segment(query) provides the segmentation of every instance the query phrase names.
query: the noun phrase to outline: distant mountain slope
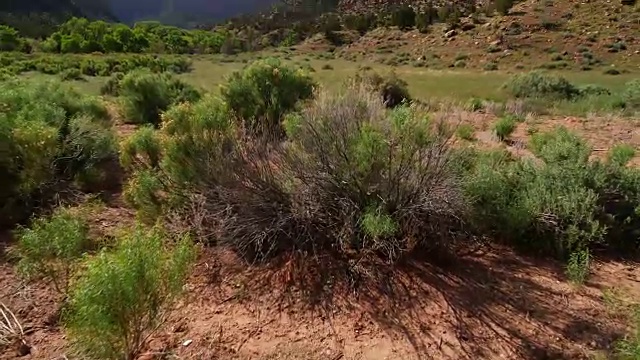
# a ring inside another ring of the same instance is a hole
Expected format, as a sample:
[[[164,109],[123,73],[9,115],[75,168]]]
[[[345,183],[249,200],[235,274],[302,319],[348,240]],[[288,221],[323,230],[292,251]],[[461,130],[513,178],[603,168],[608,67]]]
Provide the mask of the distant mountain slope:
[[[56,26],[72,16],[83,17],[113,21],[118,20],[111,11],[108,0],[0,0],[0,24],[8,25],[17,29],[25,36],[34,37],[43,37],[53,32]]]

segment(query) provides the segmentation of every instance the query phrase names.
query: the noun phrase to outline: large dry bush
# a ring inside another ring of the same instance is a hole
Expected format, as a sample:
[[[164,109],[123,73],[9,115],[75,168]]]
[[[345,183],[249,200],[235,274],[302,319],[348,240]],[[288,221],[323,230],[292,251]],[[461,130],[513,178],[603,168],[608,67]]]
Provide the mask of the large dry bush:
[[[321,94],[318,99],[301,113],[287,117],[285,124],[289,141],[276,145],[240,135],[245,133],[228,121],[228,108],[217,99],[214,106],[204,104],[182,105],[167,112],[161,132],[139,133],[124,149],[124,162],[137,170],[128,188],[129,198],[137,201],[139,210],[152,204],[150,213],[160,216],[174,214],[199,234],[217,234],[217,240],[252,258],[263,259],[285,252],[299,251],[311,253],[330,252],[349,257],[379,255],[391,262],[417,246],[439,245],[451,238],[450,229],[459,227],[459,219],[465,210],[464,201],[457,178],[450,169],[449,132],[443,125],[420,116],[415,108],[403,106],[391,111],[386,110],[382,98],[359,87],[341,95]],[[196,228],[193,219],[199,219]]]

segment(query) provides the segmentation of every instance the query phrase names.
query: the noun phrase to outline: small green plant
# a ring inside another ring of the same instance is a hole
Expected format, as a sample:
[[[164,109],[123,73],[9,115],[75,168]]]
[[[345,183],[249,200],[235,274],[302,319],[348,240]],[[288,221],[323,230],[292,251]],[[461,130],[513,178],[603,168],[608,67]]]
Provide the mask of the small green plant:
[[[168,246],[161,232],[157,229],[147,231],[137,228],[119,237],[115,248],[111,251],[104,250],[94,258],[90,259],[74,285],[70,294],[68,312],[64,315],[65,326],[72,344],[80,355],[89,356],[93,359],[118,360],[135,360],[147,340],[163,323],[181,293],[192,262],[195,256],[195,249],[190,239],[184,238],[173,246]]]
[[[582,285],[586,280],[589,274],[591,259],[590,253],[588,249],[580,249],[582,250],[577,250],[570,254],[566,268],[566,274],[569,279],[573,284],[578,285]]]
[[[620,359],[625,360],[636,360],[640,359],[640,305],[635,305],[631,311],[631,316],[632,330],[625,338],[616,344],[616,352]]]
[[[640,109],[640,79],[636,79],[631,81],[626,84],[625,89],[623,93],[623,99],[627,107],[631,109]]]
[[[513,6],[514,1],[512,0],[494,0],[494,5],[497,12],[502,15],[508,15],[508,14],[510,10]]]
[[[324,64],[321,69],[324,70],[333,70],[333,66],[330,64]]]
[[[613,147],[612,147],[608,155],[608,162],[617,166],[626,166],[629,161],[635,156],[635,149],[631,146],[627,144],[617,144]]]
[[[400,78],[393,72],[390,73],[383,76],[374,71],[369,69],[361,68],[351,80],[352,84],[360,84],[379,94],[387,107],[392,108],[397,106],[403,103],[411,101],[411,97],[408,90],[408,86],[407,82]]]
[[[475,131],[472,125],[468,124],[461,124],[456,130],[456,135],[460,138],[465,140],[470,141],[474,140],[475,134],[474,136]]]
[[[469,111],[474,111],[472,112],[478,111],[484,108],[484,102],[482,99],[474,97],[475,98],[472,98],[467,102],[466,107]]]
[[[82,219],[68,209],[59,207],[50,218],[39,218],[34,220],[30,228],[18,230],[18,243],[15,251],[20,260],[18,266],[20,273],[29,278],[43,278],[52,284],[54,289],[60,294],[66,297],[68,293],[70,279],[79,260],[89,248],[88,227]]]
[[[505,141],[515,130],[517,125],[517,121],[513,117],[509,116],[505,116],[497,120],[493,125],[493,129],[496,135],[500,141]]]
[[[498,65],[496,62],[490,61],[492,62],[487,62],[483,67],[484,70],[487,71],[493,71],[498,70]]]

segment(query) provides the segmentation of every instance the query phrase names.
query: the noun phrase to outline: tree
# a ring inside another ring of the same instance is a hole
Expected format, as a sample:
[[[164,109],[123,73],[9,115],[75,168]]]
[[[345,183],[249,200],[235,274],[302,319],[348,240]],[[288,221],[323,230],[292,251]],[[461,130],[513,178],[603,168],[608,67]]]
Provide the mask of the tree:
[[[22,44],[22,40],[16,30],[10,27],[4,25],[0,25],[0,51],[14,51],[19,49]]]

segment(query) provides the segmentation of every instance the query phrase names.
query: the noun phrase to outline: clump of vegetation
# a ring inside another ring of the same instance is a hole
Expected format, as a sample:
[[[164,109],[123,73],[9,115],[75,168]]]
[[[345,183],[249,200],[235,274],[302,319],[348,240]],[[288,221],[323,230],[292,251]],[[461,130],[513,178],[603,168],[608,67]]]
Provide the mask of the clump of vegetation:
[[[308,74],[301,70],[284,65],[277,58],[269,58],[251,63],[241,71],[234,73],[222,89],[222,96],[237,118],[243,122],[246,129],[257,134],[274,134],[278,136],[282,134],[281,123],[284,115],[289,111],[293,110],[298,101],[313,98],[315,83]]]
[[[608,155],[608,162],[615,165],[620,166],[625,166],[634,157],[636,153],[634,148],[627,144],[617,144],[611,149]]]
[[[623,340],[619,341],[616,345],[616,355],[618,355],[620,359],[627,360],[637,360],[640,356],[640,306],[636,305],[631,310],[631,318],[632,326],[631,333],[626,336]]]
[[[119,95],[119,100],[125,121],[133,123],[159,125],[161,113],[169,108],[173,104],[196,101],[200,98],[200,93],[192,86],[178,79],[167,73],[158,74],[143,70],[139,70],[124,75],[117,85],[113,85]]]
[[[631,81],[627,83],[625,89],[623,93],[623,97],[626,107],[633,109],[640,109],[640,79],[636,79]]]
[[[114,250],[104,250],[94,258],[89,259],[70,292],[68,311],[64,315],[65,326],[72,344],[79,354],[89,356],[95,359],[122,359],[131,360],[136,359],[148,339],[163,323],[181,293],[196,251],[190,240],[185,238],[173,246],[168,246],[159,230],[147,231],[139,228],[121,236]]]
[[[66,298],[69,288],[69,283],[79,261],[89,248],[88,227],[84,220],[68,208],[57,208],[51,217],[35,219],[29,228],[23,228],[17,232],[18,243],[14,253],[19,257],[18,270],[29,279],[42,278],[49,282],[58,293]]]
[[[403,103],[407,103],[411,101],[411,97],[408,90],[408,84],[403,80],[399,78],[396,74],[392,72],[384,76],[379,74],[373,70],[367,69],[360,69],[356,74],[356,76],[351,80],[352,84],[361,85],[379,94],[387,107],[392,108],[397,106]]]
[[[498,65],[496,62],[490,61],[492,62],[487,62],[483,67],[484,70],[487,71],[493,71],[498,70]]]
[[[73,69],[68,69],[61,72],[60,75],[61,79],[64,81],[78,80],[82,80],[83,79],[82,74],[79,69],[77,69],[71,68]]]
[[[105,84],[101,86],[100,91],[101,95],[118,96],[120,91],[120,86],[121,82],[125,75],[126,74],[118,72],[113,74],[105,83]]]
[[[517,74],[510,78],[502,87],[513,96],[519,98],[535,98],[558,99],[575,99],[581,95],[580,89],[562,77],[534,71],[524,74]]]
[[[0,83],[0,118],[0,173],[4,174],[0,178],[0,224],[11,225],[28,217],[36,203],[43,204],[58,192],[68,190],[77,185],[90,185],[86,181],[100,180],[101,176],[87,176],[99,174],[106,175],[104,166],[116,158],[115,138],[106,121],[108,114],[103,105],[95,98],[84,96],[58,82],[27,81],[15,79]]]
[[[513,6],[514,1],[512,0],[495,0],[494,3],[495,8],[498,13],[502,15],[508,15],[508,14],[510,10]]]
[[[589,274],[590,269],[591,257],[590,253],[588,249],[575,250],[572,254],[571,254],[567,263],[566,270],[567,276],[571,282],[577,285],[583,284],[586,280]]]
[[[515,130],[517,126],[517,122],[514,117],[509,116],[505,116],[497,120],[493,126],[493,130],[500,141],[504,141],[509,138],[509,137]]]
[[[475,131],[472,125],[468,124],[461,124],[456,130],[456,135],[460,138],[468,141],[472,141],[474,139],[474,135]]]

